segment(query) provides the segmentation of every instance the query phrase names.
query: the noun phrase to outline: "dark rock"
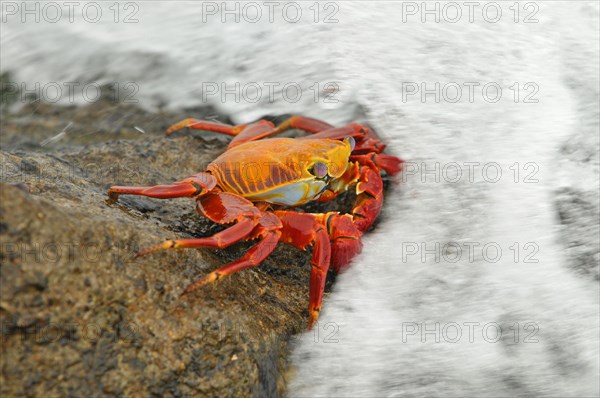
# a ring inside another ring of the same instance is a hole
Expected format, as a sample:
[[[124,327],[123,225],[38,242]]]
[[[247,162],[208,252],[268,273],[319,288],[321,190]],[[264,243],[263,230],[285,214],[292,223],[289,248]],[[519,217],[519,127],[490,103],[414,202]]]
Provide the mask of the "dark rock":
[[[34,110],[25,107],[20,114],[4,115],[1,159],[2,181],[0,192],[0,259],[0,310],[2,365],[1,396],[270,396],[283,394],[289,337],[304,330],[307,320],[310,255],[282,244],[260,267],[240,272],[183,298],[178,297],[186,286],[221,264],[239,257],[250,246],[246,242],[225,250],[184,250],[159,253],[134,260],[133,256],[140,248],[174,237],[208,236],[222,229],[195,213],[193,201],[184,199],[164,201],[125,196],[115,204],[107,200],[106,189],[112,185],[141,185],[173,182],[197,172],[225,149],[225,142],[210,133],[166,138],[163,133],[166,126],[189,116],[202,117],[215,110],[195,110],[194,114],[172,113],[151,114],[128,105],[103,102],[80,108],[39,104]],[[66,136],[59,141],[40,144],[71,123]],[[144,135],[134,129],[134,125],[144,129]],[[110,123],[111,117],[119,119],[119,124]]]

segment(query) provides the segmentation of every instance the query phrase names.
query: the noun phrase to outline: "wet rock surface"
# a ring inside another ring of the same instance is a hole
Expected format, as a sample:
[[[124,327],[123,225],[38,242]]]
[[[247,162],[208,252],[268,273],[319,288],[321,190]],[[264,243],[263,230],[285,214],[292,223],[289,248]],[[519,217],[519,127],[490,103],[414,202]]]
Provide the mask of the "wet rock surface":
[[[158,200],[124,195],[117,204],[108,202],[106,192],[110,185],[148,185],[173,182],[201,170],[225,149],[226,142],[213,134],[181,134],[167,138],[163,132],[166,126],[187,116],[212,117],[210,108],[152,114],[135,107],[106,101],[81,107],[64,108],[41,104],[26,106],[17,113],[3,115],[2,129],[0,230],[1,256],[0,308],[2,365],[1,379],[2,396],[280,396],[285,389],[286,359],[290,337],[306,328],[310,263],[310,254],[282,244],[260,267],[240,272],[182,298],[178,297],[185,287],[211,270],[242,255],[251,244],[245,241],[225,250],[183,250],[164,252],[133,259],[137,250],[168,238],[209,236],[222,228],[197,215],[190,199]]]

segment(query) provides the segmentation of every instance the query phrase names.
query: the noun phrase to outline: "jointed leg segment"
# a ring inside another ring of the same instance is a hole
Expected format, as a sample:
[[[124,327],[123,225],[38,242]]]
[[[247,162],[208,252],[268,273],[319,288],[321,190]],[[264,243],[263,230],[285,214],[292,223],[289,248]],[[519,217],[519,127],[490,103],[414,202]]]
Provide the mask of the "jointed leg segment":
[[[166,134],[169,135],[177,131],[182,129],[187,128],[210,131],[216,132],[232,136],[236,136],[239,132],[243,130],[246,125],[231,126],[231,125],[200,120],[198,119],[189,118],[181,121],[171,126],[166,130]]]
[[[171,185],[160,185],[149,187],[121,186],[113,186],[109,189],[108,194],[111,199],[117,201],[120,194],[138,195],[162,199],[166,199],[184,197],[194,197],[198,196],[202,193],[212,190],[216,185],[216,179],[211,174],[205,173],[198,173],[182,181],[177,182]]]
[[[232,226],[224,230],[209,237],[191,239],[167,240],[162,243],[142,250],[138,252],[137,257],[143,256],[152,253],[163,250],[182,248],[197,248],[204,247],[225,248],[247,237],[252,232],[258,221],[251,219],[243,219]]]
[[[299,129],[312,134],[319,133],[334,127],[322,121],[306,117],[298,116],[293,116],[280,124],[276,127],[269,121],[263,120],[247,125],[246,124],[235,126],[189,118],[170,126],[167,130],[167,136],[176,131],[186,128],[197,129],[230,135],[236,137],[230,142],[229,147],[233,147],[242,143],[262,139],[272,135],[280,133],[289,129]]]
[[[235,261],[225,265],[214,271],[213,271],[197,281],[189,285],[182,294],[187,294],[207,284],[214,282],[223,277],[244,269],[254,267],[260,265],[261,262],[272,253],[276,246],[282,233],[276,230],[265,232],[265,237],[259,241],[256,245],[249,249],[242,257]]]

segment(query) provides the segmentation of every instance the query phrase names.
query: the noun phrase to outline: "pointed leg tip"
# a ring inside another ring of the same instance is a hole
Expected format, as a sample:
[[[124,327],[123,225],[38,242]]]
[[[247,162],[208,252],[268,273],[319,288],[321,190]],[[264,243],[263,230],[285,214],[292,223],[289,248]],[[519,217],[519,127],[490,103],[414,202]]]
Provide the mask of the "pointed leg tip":
[[[144,249],[134,254],[133,259],[135,260],[148,255],[157,251],[159,251],[156,249]]]
[[[147,255],[157,250],[153,247],[149,248],[147,248],[139,250],[134,256],[134,259],[138,259],[139,258]]]
[[[207,285],[214,282],[219,279],[222,275],[218,273],[214,272],[209,274],[197,281],[191,284],[182,292],[180,296],[186,295]]]
[[[160,251],[175,248],[175,241],[171,240],[166,240],[166,241],[160,244],[145,248],[138,251],[135,256],[136,258],[144,256]]]
[[[165,135],[168,136],[175,132],[180,130],[183,128],[181,124],[182,123],[177,123],[168,127],[165,131]]]
[[[198,289],[204,285],[203,281],[202,280],[189,285],[180,295],[180,297],[183,297],[194,291]]]
[[[119,194],[118,192],[115,192],[109,189],[107,193],[108,195],[109,201],[112,203],[118,202]]]
[[[175,132],[183,129],[194,123],[196,120],[188,118],[174,124],[173,124],[166,129],[166,135],[168,136]]]
[[[319,315],[319,309],[313,309],[315,310],[310,310],[310,315],[307,327],[307,330],[312,330],[315,324],[317,323]]]

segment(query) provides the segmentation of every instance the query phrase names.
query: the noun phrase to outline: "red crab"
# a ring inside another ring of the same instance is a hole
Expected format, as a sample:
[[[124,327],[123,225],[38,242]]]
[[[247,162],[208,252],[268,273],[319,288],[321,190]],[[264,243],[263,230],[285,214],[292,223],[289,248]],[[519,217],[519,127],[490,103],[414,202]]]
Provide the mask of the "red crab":
[[[259,240],[241,258],[210,273],[188,286],[183,293],[188,293],[235,272],[259,265],[275,248],[277,243],[281,241],[303,250],[312,245],[313,249],[309,304],[309,329],[319,317],[327,273],[331,263],[337,273],[361,250],[361,235],[372,225],[379,213],[383,202],[383,186],[381,170],[392,176],[400,171],[402,160],[382,153],[385,146],[369,128],[356,123],[337,128],[319,120],[298,116],[294,116],[277,126],[265,120],[245,125],[234,126],[187,118],[167,129],[167,135],[184,128],[217,132],[233,136],[227,150],[207,167],[207,171],[199,173],[172,184],[149,187],[112,186],[108,192],[110,198],[117,201],[119,194],[131,194],[163,199],[183,197],[195,198],[197,211],[215,223],[231,225],[226,229],[209,237],[191,239],[169,240],[139,252],[144,255],[164,249],[210,247],[224,248],[241,240]],[[331,200],[352,186],[356,187],[357,197],[351,213],[305,213],[292,209],[312,201],[323,202]],[[303,130],[311,134],[298,138],[266,138],[288,129]]]

